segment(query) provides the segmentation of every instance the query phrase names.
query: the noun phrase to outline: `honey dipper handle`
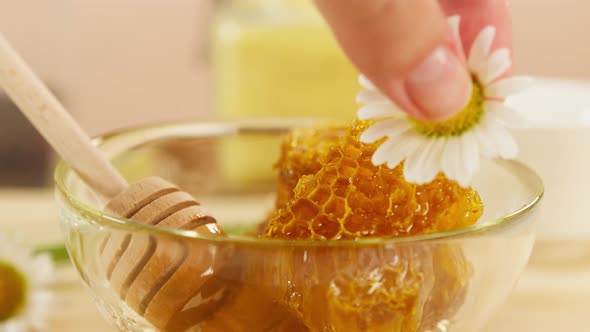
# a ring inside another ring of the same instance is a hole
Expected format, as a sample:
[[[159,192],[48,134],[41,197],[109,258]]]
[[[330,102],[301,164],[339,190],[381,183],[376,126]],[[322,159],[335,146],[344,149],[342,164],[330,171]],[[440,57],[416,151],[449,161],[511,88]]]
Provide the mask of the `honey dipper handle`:
[[[29,120],[51,145],[56,151],[79,175],[94,191],[108,199],[111,199],[127,187],[127,182],[98,149],[92,143],[90,139],[57,99],[34,73],[0,33],[0,85]]]

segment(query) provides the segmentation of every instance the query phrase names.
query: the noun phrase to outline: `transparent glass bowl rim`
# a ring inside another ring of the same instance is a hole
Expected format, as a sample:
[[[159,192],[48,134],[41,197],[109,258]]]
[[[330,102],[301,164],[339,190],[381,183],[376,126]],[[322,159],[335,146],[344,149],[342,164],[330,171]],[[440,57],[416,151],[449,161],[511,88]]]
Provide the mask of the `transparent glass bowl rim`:
[[[514,226],[541,201],[544,193],[543,182],[539,175],[523,163],[513,160],[497,160],[517,172],[519,177],[526,177],[531,187],[530,199],[518,209],[499,218],[484,221],[480,220],[475,224],[458,230],[400,237],[379,237],[350,240],[329,241],[270,239],[241,235],[229,235],[224,237],[199,234],[193,231],[181,230],[146,225],[108,214],[84,203],[68,190],[64,180],[73,170],[61,159],[56,168],[54,176],[56,189],[79,214],[90,217],[101,226],[125,231],[144,232],[154,235],[172,236],[195,240],[203,240],[229,244],[243,243],[276,246],[329,246],[392,245],[400,243],[455,239],[464,236],[470,236],[496,230],[501,228]],[[97,146],[104,147],[116,141],[128,141],[127,145],[120,152],[164,138],[176,138],[185,139],[225,137],[248,133],[267,134],[285,133],[295,127],[327,122],[317,119],[268,119],[222,121],[204,121],[181,123],[175,122],[133,127],[118,130],[98,137],[93,140]],[[334,124],[334,120],[328,123]]]

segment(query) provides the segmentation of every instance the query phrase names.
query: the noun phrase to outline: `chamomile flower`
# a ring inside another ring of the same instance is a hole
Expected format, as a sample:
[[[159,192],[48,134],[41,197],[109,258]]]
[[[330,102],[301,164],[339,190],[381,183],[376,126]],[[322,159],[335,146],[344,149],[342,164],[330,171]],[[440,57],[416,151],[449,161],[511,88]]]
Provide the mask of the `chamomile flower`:
[[[363,88],[356,100],[363,105],[357,115],[360,120],[375,120],[373,124],[362,133],[360,140],[364,143],[374,143],[386,137],[372,156],[372,162],[376,165],[385,164],[392,169],[404,161],[404,175],[407,181],[420,184],[431,182],[441,170],[449,178],[455,180],[462,186],[467,186],[480,167],[480,157],[512,159],[516,157],[518,152],[517,145],[507,128],[523,126],[524,121],[516,112],[503,103],[506,98],[521,91],[530,85],[532,80],[527,77],[513,77],[501,78],[511,66],[510,51],[504,48],[491,51],[496,29],[492,26],[487,26],[477,36],[467,57],[473,83],[471,98],[463,110],[448,120],[437,122],[420,121],[409,117],[397,106],[379,92],[372,83],[363,76],[358,80]],[[460,17],[452,16],[448,21],[460,46],[459,28]]]
[[[33,255],[32,250],[11,238],[0,233],[0,332],[18,332],[39,331],[44,328],[51,307],[52,295],[48,288],[54,269],[53,263],[49,255]]]

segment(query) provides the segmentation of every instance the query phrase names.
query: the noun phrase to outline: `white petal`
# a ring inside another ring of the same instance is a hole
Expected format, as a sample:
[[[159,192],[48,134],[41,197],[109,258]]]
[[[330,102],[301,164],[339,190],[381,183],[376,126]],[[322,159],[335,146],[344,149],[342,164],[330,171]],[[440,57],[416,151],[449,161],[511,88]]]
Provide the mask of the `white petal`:
[[[384,120],[376,123],[371,126],[364,131],[360,136],[360,141],[363,143],[373,143],[382,138],[387,136],[388,132],[399,122],[399,119],[387,119],[389,120]]]
[[[460,155],[456,162],[456,172],[453,176],[452,179],[456,180],[461,186],[465,187],[469,185],[473,177],[479,168],[479,152],[477,147],[477,143],[469,131],[456,138],[459,140],[460,151]]]
[[[391,148],[388,152],[387,167],[392,168],[392,169],[398,166],[407,156],[407,152],[408,150],[407,145],[403,144],[398,144]]]
[[[469,181],[474,174],[476,174],[480,167],[480,157],[478,145],[473,133],[470,130],[461,135],[462,151],[462,159],[464,167],[465,174],[467,174]]]
[[[383,102],[389,102],[389,100],[385,97],[378,91],[368,90],[362,90],[357,94],[356,99],[357,103],[362,104],[376,103]]]
[[[362,120],[375,119],[379,119],[392,116],[400,112],[399,108],[395,105],[389,102],[385,103],[372,103],[364,106],[360,108],[357,114],[358,118]]]
[[[487,61],[486,68],[484,72],[477,74],[483,75],[479,77],[483,85],[487,85],[489,84],[498,78],[503,74],[511,67],[512,63],[510,56],[511,53],[509,49],[505,48],[497,50],[493,52]]]
[[[499,153],[502,158],[509,159],[513,159],[517,158],[518,154],[518,147],[512,135],[504,128],[500,127],[501,129],[501,136],[498,132],[498,137],[502,137],[497,142],[498,150],[499,148]]]
[[[484,115],[480,124],[472,129],[472,131],[478,143],[479,148],[480,152],[484,157],[488,158],[492,158],[498,155],[498,152],[496,146],[493,141],[493,136],[489,132],[489,127],[487,122],[491,121],[487,115]]]
[[[386,163],[389,157],[390,153],[391,150],[395,148],[395,146],[399,143],[397,140],[393,139],[388,139],[378,147],[375,151],[372,157],[372,163],[376,166],[378,166],[384,163]]]
[[[375,91],[377,90],[376,88],[370,80],[363,75],[360,75],[358,81],[361,86],[366,89]]]
[[[361,143],[373,143],[384,137],[394,138],[399,135],[403,132],[410,128],[410,125],[406,118],[400,117],[402,118],[397,118],[385,120],[379,122],[373,125],[367,129],[361,134],[360,139]]]
[[[460,23],[461,19],[459,15],[454,15],[447,18],[447,21],[451,28],[451,30],[457,46],[458,46],[459,50],[463,51],[462,41],[460,35]]]
[[[52,281],[54,270],[54,265],[52,260],[50,256],[46,254],[35,255],[31,260],[31,267],[35,271],[31,271],[30,278],[32,282],[36,285],[44,285]]]
[[[447,139],[443,153],[441,157],[441,166],[443,171],[449,179],[456,179],[462,170],[461,161],[461,145],[458,137],[452,137]]]
[[[443,151],[445,147],[446,139],[442,138],[436,138],[433,145],[430,150],[430,152],[424,160],[423,165],[424,178],[426,182],[431,182],[441,170],[441,159]]]
[[[24,321],[15,319],[5,322],[0,325],[0,332],[27,332],[27,327]]]
[[[420,143],[424,141],[425,137],[419,134],[412,130],[408,130],[398,137],[398,144],[393,147],[389,152],[389,157],[387,160],[387,167],[394,168],[398,166],[400,162],[407,158],[408,155],[413,152],[419,147]]]
[[[486,26],[478,35],[474,41],[471,48],[468,59],[468,63],[470,67],[474,70],[476,74],[480,75],[484,71],[491,48],[495,36],[496,28],[493,26]]]
[[[419,145],[415,150],[409,152],[404,164],[404,176],[408,182],[419,184],[423,184],[431,181],[430,172],[431,167],[425,164],[426,159],[431,155],[433,147],[438,140],[435,138],[430,139],[426,138]]]
[[[491,121],[488,121],[487,124],[488,130],[493,142],[496,147],[498,155],[505,159],[513,159],[517,157],[518,153],[518,148],[514,139],[510,133],[502,126]]]
[[[485,90],[486,92],[486,97],[498,98],[503,99],[515,94],[519,93],[525,90],[531,86],[534,80],[530,77],[522,76],[515,76],[513,77],[506,78],[490,84]]]
[[[394,168],[404,159],[411,145],[412,132],[409,126],[404,130],[400,130],[390,137],[380,146],[376,150],[372,157],[372,161],[374,165],[380,165],[384,163],[392,163]]]
[[[525,118],[515,110],[511,108],[505,104],[497,101],[493,101],[485,101],[483,107],[486,113],[486,116],[490,116],[492,120],[496,121],[507,127],[512,128],[522,128],[527,126],[527,122]]]
[[[31,295],[31,301],[35,303],[34,304],[40,308],[45,309],[47,309],[50,305],[50,304],[54,302],[55,298],[53,294],[51,292],[43,290],[44,291],[37,291],[32,294]]]

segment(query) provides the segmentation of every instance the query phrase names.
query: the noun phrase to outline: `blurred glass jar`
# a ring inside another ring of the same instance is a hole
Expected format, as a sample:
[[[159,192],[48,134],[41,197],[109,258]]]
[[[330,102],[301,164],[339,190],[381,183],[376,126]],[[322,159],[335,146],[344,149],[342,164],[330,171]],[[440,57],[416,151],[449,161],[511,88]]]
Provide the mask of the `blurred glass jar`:
[[[357,82],[358,72],[342,52],[330,31],[311,1],[307,0],[230,0],[218,2],[216,14],[211,33],[211,60],[215,93],[214,101],[216,117],[222,119],[244,119],[278,117],[304,118],[308,117],[344,120],[353,120],[356,111],[355,94],[360,90]],[[273,146],[259,146],[247,141],[231,142],[220,152],[226,168],[222,170],[228,178],[237,183],[247,183],[251,181],[272,180],[272,172],[258,161],[271,152],[278,142],[268,142]]]
[[[358,90],[356,70],[342,52],[324,21],[309,0],[235,0],[222,2],[219,6],[212,33],[211,47],[216,91],[216,113],[223,118],[244,118],[278,116],[302,117],[307,116],[345,118],[352,119],[356,108],[354,97]],[[271,109],[275,114],[267,114]]]

